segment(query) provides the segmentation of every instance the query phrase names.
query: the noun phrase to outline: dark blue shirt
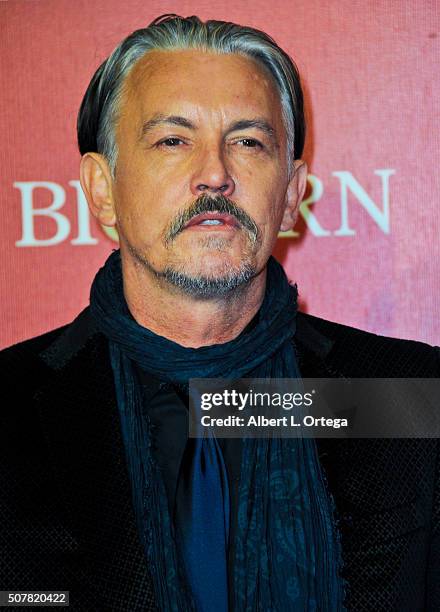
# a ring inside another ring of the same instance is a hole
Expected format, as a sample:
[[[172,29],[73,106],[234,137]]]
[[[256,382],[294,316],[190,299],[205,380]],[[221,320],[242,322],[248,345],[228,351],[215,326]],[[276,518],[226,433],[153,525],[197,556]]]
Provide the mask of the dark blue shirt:
[[[144,399],[144,407],[150,419],[152,431],[152,451],[162,474],[168,500],[170,514],[172,518],[175,503],[178,478],[182,460],[188,436],[188,396],[184,385],[172,384],[158,379],[135,363],[135,371],[141,385]],[[218,438],[227,470],[230,496],[230,524],[228,562],[229,593],[231,598],[233,581],[234,542],[237,523],[238,492],[239,488],[242,444],[242,438]],[[258,322],[258,312],[241,333],[248,333]]]

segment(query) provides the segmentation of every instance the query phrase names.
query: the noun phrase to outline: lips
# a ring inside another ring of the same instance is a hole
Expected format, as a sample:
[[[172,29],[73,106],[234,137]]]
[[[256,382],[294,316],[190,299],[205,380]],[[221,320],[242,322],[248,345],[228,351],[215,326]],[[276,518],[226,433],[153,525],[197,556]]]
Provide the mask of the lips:
[[[194,226],[199,225],[203,227],[222,227],[220,226],[238,227],[239,225],[235,217],[229,214],[224,213],[210,212],[206,212],[195,216],[184,226],[184,229]]]

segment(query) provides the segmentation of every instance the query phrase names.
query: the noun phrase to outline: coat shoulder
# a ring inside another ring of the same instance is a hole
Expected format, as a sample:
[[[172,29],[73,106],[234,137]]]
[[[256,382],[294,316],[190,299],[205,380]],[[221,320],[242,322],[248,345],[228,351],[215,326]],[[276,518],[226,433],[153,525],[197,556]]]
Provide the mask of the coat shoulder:
[[[43,351],[59,338],[69,326],[69,324],[58,327],[36,336],[16,343],[0,350],[0,368],[3,385],[7,387],[13,387],[16,391],[19,386],[23,385],[29,390],[33,389],[36,385],[44,379],[44,374],[47,369],[47,367],[39,357],[39,353]]]
[[[18,342],[8,346],[0,350],[0,360],[7,360],[12,359],[17,356],[35,355],[46,348],[61,334],[69,327],[70,323],[58,327],[38,335]]]
[[[35,360],[52,366],[51,359],[57,359],[62,366],[63,360],[67,359],[75,352],[82,348],[89,338],[94,333],[94,329],[89,307],[86,307],[70,322],[41,334],[14,344],[0,351],[0,364],[4,369],[18,364],[22,368],[29,364],[34,364]]]
[[[420,341],[389,337],[321,318],[315,315],[302,312],[298,312],[298,326],[310,328],[327,339],[332,346],[327,357],[332,362],[333,366],[341,368],[347,376],[360,377],[366,376],[373,377],[423,377],[440,376],[440,347],[431,345]]]

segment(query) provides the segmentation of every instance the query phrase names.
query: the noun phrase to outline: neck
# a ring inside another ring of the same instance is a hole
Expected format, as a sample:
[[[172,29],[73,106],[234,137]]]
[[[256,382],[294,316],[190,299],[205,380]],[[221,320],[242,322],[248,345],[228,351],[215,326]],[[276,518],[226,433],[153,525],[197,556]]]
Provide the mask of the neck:
[[[254,277],[247,284],[232,291],[227,295],[217,299],[197,299],[184,293],[166,281],[158,279],[151,271],[129,257],[121,257],[122,265],[124,296],[131,314],[137,323],[157,334],[175,342],[181,346],[194,348],[225,343],[236,338],[257,313],[263,301],[266,287],[266,267]]]

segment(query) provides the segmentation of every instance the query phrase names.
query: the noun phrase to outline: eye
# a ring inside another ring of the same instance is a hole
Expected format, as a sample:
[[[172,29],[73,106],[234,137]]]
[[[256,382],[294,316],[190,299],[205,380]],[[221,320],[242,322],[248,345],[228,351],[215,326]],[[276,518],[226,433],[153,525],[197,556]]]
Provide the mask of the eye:
[[[157,146],[164,145],[168,147],[173,147],[177,146],[177,143],[182,142],[180,143],[184,142],[180,139],[176,137],[169,137],[157,143]]]
[[[245,143],[245,148],[254,148],[258,147],[263,148],[263,145],[258,141],[252,138],[244,138],[240,140],[237,142],[247,143],[246,145]]]

